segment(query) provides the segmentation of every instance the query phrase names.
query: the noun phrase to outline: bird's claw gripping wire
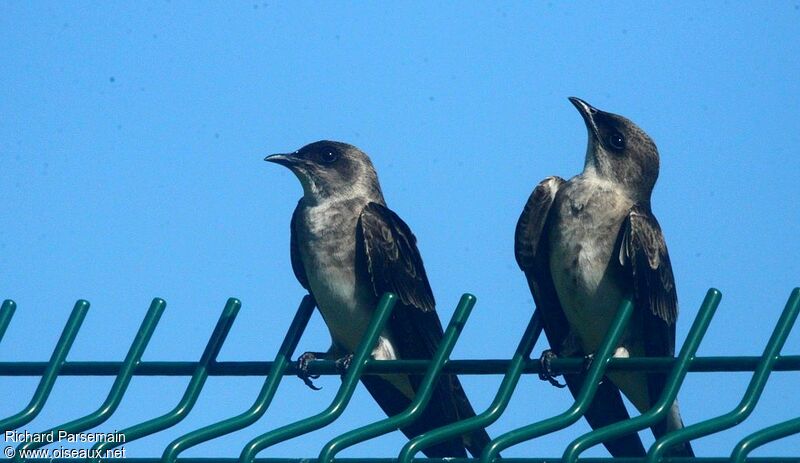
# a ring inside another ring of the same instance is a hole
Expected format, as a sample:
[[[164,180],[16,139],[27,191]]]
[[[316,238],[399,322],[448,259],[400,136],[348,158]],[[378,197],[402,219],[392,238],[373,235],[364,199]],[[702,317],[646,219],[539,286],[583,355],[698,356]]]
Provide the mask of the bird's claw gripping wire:
[[[336,360],[335,365],[336,363],[336,368],[342,377],[345,375],[352,362],[353,354],[348,354]]]
[[[317,359],[319,353],[313,352],[305,352],[297,359],[297,375],[307,386],[313,390],[319,390],[323,388],[314,385],[312,380],[321,377],[318,374],[314,375],[308,373],[308,367],[311,362]]]
[[[585,355],[583,359],[583,373],[588,372],[588,371],[591,367],[595,358],[595,354],[594,353],[590,353],[590,354]],[[602,384],[605,380],[605,376],[603,376],[600,380],[598,384]]]
[[[584,361],[583,368],[584,372],[588,371],[591,367],[592,364],[594,360],[595,354],[591,353],[584,356]]]
[[[553,373],[551,366],[552,360],[559,357],[550,349],[546,349],[542,353],[539,360],[541,368],[539,374],[540,380],[546,381],[555,387],[562,388],[566,387],[566,384],[560,383],[556,378],[557,375]]]

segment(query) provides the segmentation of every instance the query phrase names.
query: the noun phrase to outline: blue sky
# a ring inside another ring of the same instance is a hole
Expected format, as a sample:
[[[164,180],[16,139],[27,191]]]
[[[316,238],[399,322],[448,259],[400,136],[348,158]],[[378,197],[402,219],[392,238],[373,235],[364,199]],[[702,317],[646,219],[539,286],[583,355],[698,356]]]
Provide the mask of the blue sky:
[[[661,152],[661,171],[652,204],[665,232],[675,272],[681,310],[677,335],[680,344],[708,287],[721,289],[724,300],[699,351],[701,355],[759,355],[792,288],[800,284],[800,187],[800,6],[797,2],[631,3],[373,3],[3,2],[0,6],[0,197],[4,219],[0,232],[0,298],[14,299],[20,307],[0,348],[0,361],[41,361],[47,359],[75,300],[83,297],[93,304],[69,360],[122,360],[152,297],[166,298],[168,306],[144,360],[197,360],[227,297],[239,297],[244,305],[220,356],[220,360],[271,360],[304,292],[290,271],[287,224],[302,188],[289,171],[261,161],[266,154],[293,150],[324,137],[354,143],[372,156],[388,203],[415,231],[442,318],[447,321],[462,292],[473,292],[479,300],[452,358],[501,358],[510,356],[534,307],[526,283],[513,258],[513,230],[531,189],[546,175],[573,176],[582,168],[587,131],[567,96],[580,96],[599,108],[628,116],[652,136]],[[178,426],[127,446],[129,456],[155,456],[178,435],[248,409],[263,380],[259,378],[211,378],[192,414]],[[317,393],[288,377],[266,416],[253,427],[192,449],[186,456],[235,456],[252,436],[325,408],[339,381],[328,376]],[[695,443],[699,456],[724,456],[745,433],[800,414],[796,373],[774,373],[758,408],[746,423]],[[692,423],[728,411],[738,402],[749,378],[746,374],[690,374],[679,397],[685,422]],[[119,429],[170,410],[183,392],[186,378],[135,378],[118,412],[98,431]],[[26,428],[34,432],[85,414],[100,406],[113,378],[60,378],[43,413]],[[531,377],[524,377],[504,418],[489,429],[492,436],[567,408],[570,396]],[[304,439],[282,444],[260,456],[313,456],[330,437],[383,416],[361,387],[339,422]],[[570,429],[508,450],[507,456],[554,456],[589,427],[582,421]],[[34,392],[37,378],[1,378],[0,417],[17,412]],[[343,456],[392,456],[406,439],[398,433],[350,449]],[[463,377],[467,391],[478,410],[489,404],[501,377]],[[297,351],[326,349],[330,338],[316,314]],[[769,445],[755,455],[787,455],[800,446],[800,437]],[[800,354],[800,334],[792,333],[784,352]],[[602,448],[586,455],[607,455]]]

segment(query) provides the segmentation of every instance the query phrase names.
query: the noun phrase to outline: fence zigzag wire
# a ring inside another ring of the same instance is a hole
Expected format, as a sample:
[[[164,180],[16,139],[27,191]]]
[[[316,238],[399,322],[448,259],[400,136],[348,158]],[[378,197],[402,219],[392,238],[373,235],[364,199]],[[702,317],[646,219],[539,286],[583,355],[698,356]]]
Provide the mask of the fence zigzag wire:
[[[667,458],[662,453],[672,445],[715,433],[742,423],[753,411],[772,371],[800,371],[800,355],[781,355],[781,351],[800,311],[800,288],[794,288],[760,357],[698,357],[694,356],[722,298],[720,292],[710,288],[677,358],[612,358],[613,351],[633,310],[631,300],[624,301],[587,374],[588,378],[575,401],[562,413],[508,432],[492,440],[481,457],[451,459],[415,458],[418,453],[429,446],[492,424],[504,413],[522,374],[539,373],[540,365],[529,357],[542,331],[541,320],[536,311],[510,360],[452,360],[448,358],[475,304],[475,297],[466,293],[460,300],[437,353],[432,360],[374,361],[369,355],[397,300],[390,292],[384,295],[331,404],[319,414],[272,430],[250,440],[237,458],[212,459],[216,461],[295,463],[306,459],[256,457],[264,449],[323,427],[337,419],[346,408],[362,375],[398,372],[424,374],[418,396],[405,412],[347,432],[322,445],[316,460],[322,463],[339,462],[492,462],[501,450],[569,426],[582,417],[607,369],[658,371],[670,372],[660,401],[644,414],[581,435],[568,445],[560,459],[565,462],[650,462],[661,461],[717,463],[725,461],[800,462],[800,456],[786,458],[748,457],[753,450],[775,440],[800,433],[800,416],[754,432],[733,445],[729,457]],[[67,356],[90,306],[87,301],[77,301],[48,362],[0,362],[0,376],[39,376],[39,383],[28,405],[13,415],[0,420],[0,431],[17,430],[31,422],[42,411],[59,376],[115,376],[114,382],[104,403],[94,412],[44,431],[61,430],[78,434],[102,424],[116,411],[133,376],[187,376],[191,378],[179,403],[169,412],[121,430],[127,443],[174,426],[190,414],[209,376],[264,376],[264,383],[252,406],[240,414],[187,433],[168,444],[160,458],[98,458],[102,453],[124,444],[120,442],[97,442],[91,461],[145,463],[164,462],[197,463],[211,460],[180,457],[182,452],[201,443],[248,427],[264,416],[283,378],[297,373],[292,356],[316,305],[309,295],[301,303],[273,362],[218,362],[216,358],[242,304],[229,298],[198,362],[141,362],[141,357],[167,304],[157,297],[152,302],[123,362],[68,362]],[[688,372],[735,371],[754,372],[740,403],[729,412],[667,434],[652,445],[646,458],[579,458],[585,450],[608,439],[647,428],[662,418],[676,397]],[[503,379],[490,406],[478,415],[428,432],[406,442],[396,458],[336,458],[343,449],[403,427],[414,420],[429,401],[432,386],[441,374],[503,374]],[[17,307],[13,301],[5,300],[0,307],[0,342],[6,333]],[[551,366],[559,372],[573,372],[584,368],[582,359],[555,359]],[[310,374],[339,374],[333,361],[314,361],[309,368]],[[20,452],[44,447],[48,443],[27,441],[17,446],[15,459],[21,461]],[[503,458],[510,462],[542,463],[555,460],[547,458]],[[72,459],[27,458],[31,463],[76,461]]]

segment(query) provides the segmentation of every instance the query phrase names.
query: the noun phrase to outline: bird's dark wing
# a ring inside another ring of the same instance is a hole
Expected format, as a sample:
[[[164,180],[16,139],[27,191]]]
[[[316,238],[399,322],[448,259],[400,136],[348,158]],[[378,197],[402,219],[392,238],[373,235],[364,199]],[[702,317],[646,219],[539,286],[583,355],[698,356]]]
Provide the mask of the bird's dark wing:
[[[565,182],[562,178],[554,176],[545,179],[537,185],[530,196],[517,223],[515,235],[515,257],[518,264],[525,274],[537,307],[542,317],[545,333],[552,348],[558,354],[569,332],[569,326],[558,298],[550,272],[547,229],[551,209],[559,189]]]
[[[676,287],[666,244],[659,223],[647,207],[634,206],[622,224],[619,243],[619,262],[630,274],[633,285],[633,295],[636,309],[644,323],[645,350],[648,356],[673,356],[675,345],[675,325],[678,309]]]
[[[432,357],[443,335],[443,330],[438,316],[434,309],[435,302],[416,243],[416,239],[409,228],[399,216],[385,206],[375,203],[370,203],[362,209],[357,228],[356,265],[371,282],[375,296],[379,297],[386,292],[393,292],[399,300],[391,318],[388,322],[399,348],[401,357],[409,359],[423,359]]]
[[[298,218],[301,208],[300,202],[299,202],[293,213],[290,226],[290,253],[292,268],[297,279],[303,287],[310,292],[310,287],[303,263],[301,258],[297,240],[297,224]]]
[[[621,227],[619,242],[619,262],[630,275],[636,314],[632,323],[641,323],[641,329],[633,331],[641,334],[646,357],[670,357],[674,355],[678,308],[676,288],[670,260],[663,234],[658,222],[648,207],[633,206]],[[666,380],[666,372],[647,374],[648,394],[652,405],[662,396]],[[673,456],[694,456],[691,444],[687,442],[670,450],[669,454]],[[666,433],[668,427],[666,418],[652,427],[654,433],[657,439]]]
[[[433,311],[435,306],[434,297],[425,272],[420,254],[416,246],[416,239],[410,229],[399,216],[385,206],[375,203],[369,203],[363,210],[360,216],[357,230],[358,242],[357,246],[363,252],[370,280],[376,295],[380,296],[385,292],[390,291],[396,294],[403,305],[414,307],[424,312]]]
[[[515,256],[518,264],[525,274],[537,308],[541,312],[545,333],[552,349],[559,353],[569,333],[569,326],[557,295],[549,268],[548,233],[548,226],[552,216],[551,209],[559,189],[565,181],[559,177],[549,177],[542,181],[531,194],[518,221],[515,236]],[[592,427],[596,429],[629,418],[618,389],[609,381],[603,381],[599,386],[594,398],[586,412],[585,417]],[[603,443],[614,457],[631,456],[645,456],[645,450],[637,434],[632,433]],[[585,374],[571,374],[564,377],[573,396],[577,397],[582,387],[585,378]]]
[[[565,183],[564,179],[557,176],[552,176],[546,178],[538,184],[529,197],[518,220],[515,233],[515,257],[520,268],[525,272],[533,270],[537,264],[537,256],[541,257],[542,251],[539,247],[540,242],[544,242],[543,237],[550,210],[554,202],[559,188]]]
[[[388,323],[393,337],[393,344],[402,359],[430,359],[436,351],[443,336],[443,329],[435,308],[435,302],[416,243],[416,239],[409,228],[397,214],[380,204],[370,203],[363,209],[358,223],[356,264],[370,280],[377,298],[389,290],[396,294],[399,300]],[[425,411],[415,423],[402,430],[407,436],[412,437],[424,432],[467,417],[474,416],[474,412],[456,376],[448,375],[440,379]],[[379,377],[365,377],[362,381],[387,414],[393,415],[407,407],[410,401],[391,385]],[[485,431],[481,430],[461,440],[456,439],[426,450],[428,457],[454,457],[465,456],[465,446],[474,454],[473,450],[479,453],[489,440]],[[419,386],[421,376],[412,374],[409,379],[415,391]]]

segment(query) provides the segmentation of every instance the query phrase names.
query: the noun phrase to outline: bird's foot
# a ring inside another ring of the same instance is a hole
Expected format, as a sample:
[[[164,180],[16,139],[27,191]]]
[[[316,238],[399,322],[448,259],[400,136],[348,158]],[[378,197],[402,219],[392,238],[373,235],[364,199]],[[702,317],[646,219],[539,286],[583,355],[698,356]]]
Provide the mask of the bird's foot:
[[[546,349],[542,354],[539,360],[541,368],[539,375],[540,380],[547,381],[552,385],[562,389],[567,385],[560,382],[556,378],[557,375],[553,373],[551,366],[552,360],[559,357],[550,349]]]
[[[349,354],[336,360],[335,365],[336,363],[336,368],[342,377],[345,375],[351,364],[353,358],[353,354]]]
[[[583,367],[584,372],[588,371],[591,367],[594,360],[595,354],[591,353],[584,356],[584,360]]]
[[[595,357],[595,353],[592,353],[585,355],[583,359],[583,373],[588,372],[592,365]],[[599,382],[599,384],[602,384],[605,379],[604,375]]]
[[[297,359],[297,375],[307,386],[313,390],[320,390],[321,388],[313,384],[313,379],[318,379],[321,375],[313,375],[308,373],[308,367],[311,362],[317,360],[318,356],[321,356],[325,354],[314,352],[305,352]]]

